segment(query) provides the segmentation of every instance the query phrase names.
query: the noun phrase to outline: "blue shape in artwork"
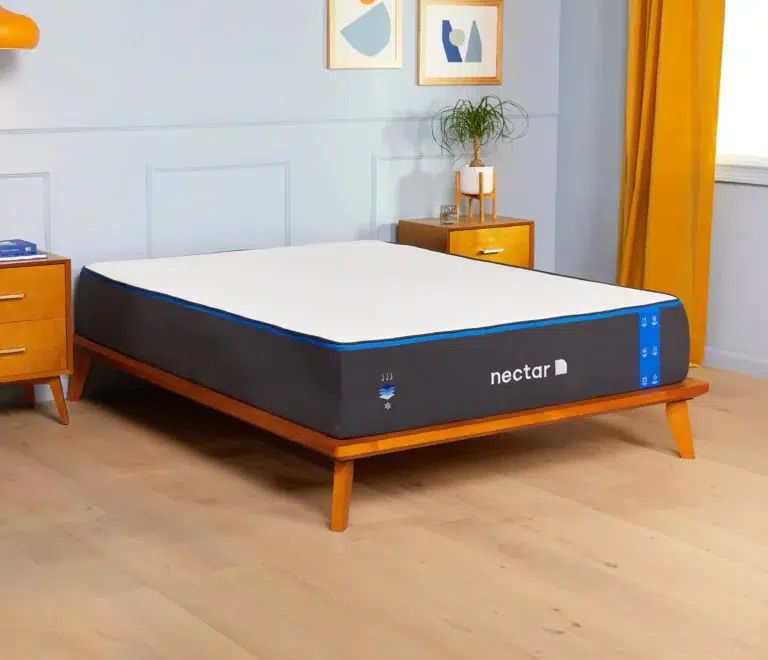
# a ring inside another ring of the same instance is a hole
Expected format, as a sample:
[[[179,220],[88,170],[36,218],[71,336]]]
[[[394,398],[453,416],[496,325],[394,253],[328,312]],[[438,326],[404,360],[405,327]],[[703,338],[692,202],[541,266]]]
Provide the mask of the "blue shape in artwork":
[[[448,63],[461,63],[462,61],[461,55],[458,47],[452,44],[450,40],[450,36],[453,30],[450,20],[442,20],[442,40]]]
[[[482,62],[482,41],[476,21],[473,21],[468,44],[465,60],[467,62],[478,63]]]
[[[353,49],[364,55],[371,57],[375,56],[382,52],[389,43],[392,35],[392,25],[389,13],[384,3],[380,3],[372,9],[342,29],[341,33]]]

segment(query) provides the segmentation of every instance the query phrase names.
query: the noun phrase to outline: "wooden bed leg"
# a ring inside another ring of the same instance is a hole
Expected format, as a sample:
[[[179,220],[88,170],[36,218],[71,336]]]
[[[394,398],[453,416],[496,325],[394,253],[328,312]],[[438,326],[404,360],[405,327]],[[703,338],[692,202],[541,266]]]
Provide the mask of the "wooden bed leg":
[[[688,401],[675,401],[666,404],[666,415],[681,458],[690,459],[695,459],[695,451],[689,414]]]
[[[331,530],[335,532],[344,532],[348,526],[354,470],[354,461],[351,460],[345,461],[336,460],[334,466],[333,492],[332,497]]]
[[[91,368],[92,358],[90,352],[84,349],[76,347],[74,353],[74,372],[70,378],[68,393],[68,398],[70,401],[77,402],[81,400],[83,391]]]

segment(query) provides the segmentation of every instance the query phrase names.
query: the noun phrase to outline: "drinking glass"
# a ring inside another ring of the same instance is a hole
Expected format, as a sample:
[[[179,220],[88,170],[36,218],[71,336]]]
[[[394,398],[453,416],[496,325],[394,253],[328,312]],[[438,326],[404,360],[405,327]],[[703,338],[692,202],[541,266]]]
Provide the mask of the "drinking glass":
[[[443,205],[440,209],[440,225],[456,225],[458,222],[458,208],[454,205]]]

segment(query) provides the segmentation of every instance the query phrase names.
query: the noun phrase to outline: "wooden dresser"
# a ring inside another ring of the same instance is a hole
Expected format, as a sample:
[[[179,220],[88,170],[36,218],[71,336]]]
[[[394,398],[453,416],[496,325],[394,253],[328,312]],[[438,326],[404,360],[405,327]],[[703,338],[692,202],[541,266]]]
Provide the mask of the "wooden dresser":
[[[482,223],[478,217],[468,218],[462,217],[456,225],[442,226],[437,218],[399,220],[397,231],[397,240],[399,244],[410,245],[457,255],[528,268],[534,268],[535,225],[533,221],[508,218],[486,219]]]
[[[51,387],[61,424],[69,424],[67,407],[60,376],[72,374],[73,361],[71,285],[71,263],[69,259],[49,255],[46,259],[17,262],[0,262],[0,384],[19,384],[25,387],[30,405],[35,406],[34,384],[46,384]]]

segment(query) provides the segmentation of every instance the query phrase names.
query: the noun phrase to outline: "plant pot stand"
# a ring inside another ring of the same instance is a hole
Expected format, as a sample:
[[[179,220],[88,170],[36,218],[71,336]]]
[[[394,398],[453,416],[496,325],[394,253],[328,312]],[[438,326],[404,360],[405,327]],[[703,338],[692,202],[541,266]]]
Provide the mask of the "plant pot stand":
[[[468,217],[471,221],[473,217],[473,205],[475,200],[478,200],[479,205],[480,223],[485,221],[485,201],[490,198],[492,201],[492,218],[495,222],[497,218],[497,181],[496,168],[494,168],[493,177],[493,188],[491,194],[484,194],[484,175],[481,171],[479,174],[479,194],[466,194],[461,191],[460,171],[455,172],[455,204],[459,217],[461,214],[461,199],[468,199]]]

